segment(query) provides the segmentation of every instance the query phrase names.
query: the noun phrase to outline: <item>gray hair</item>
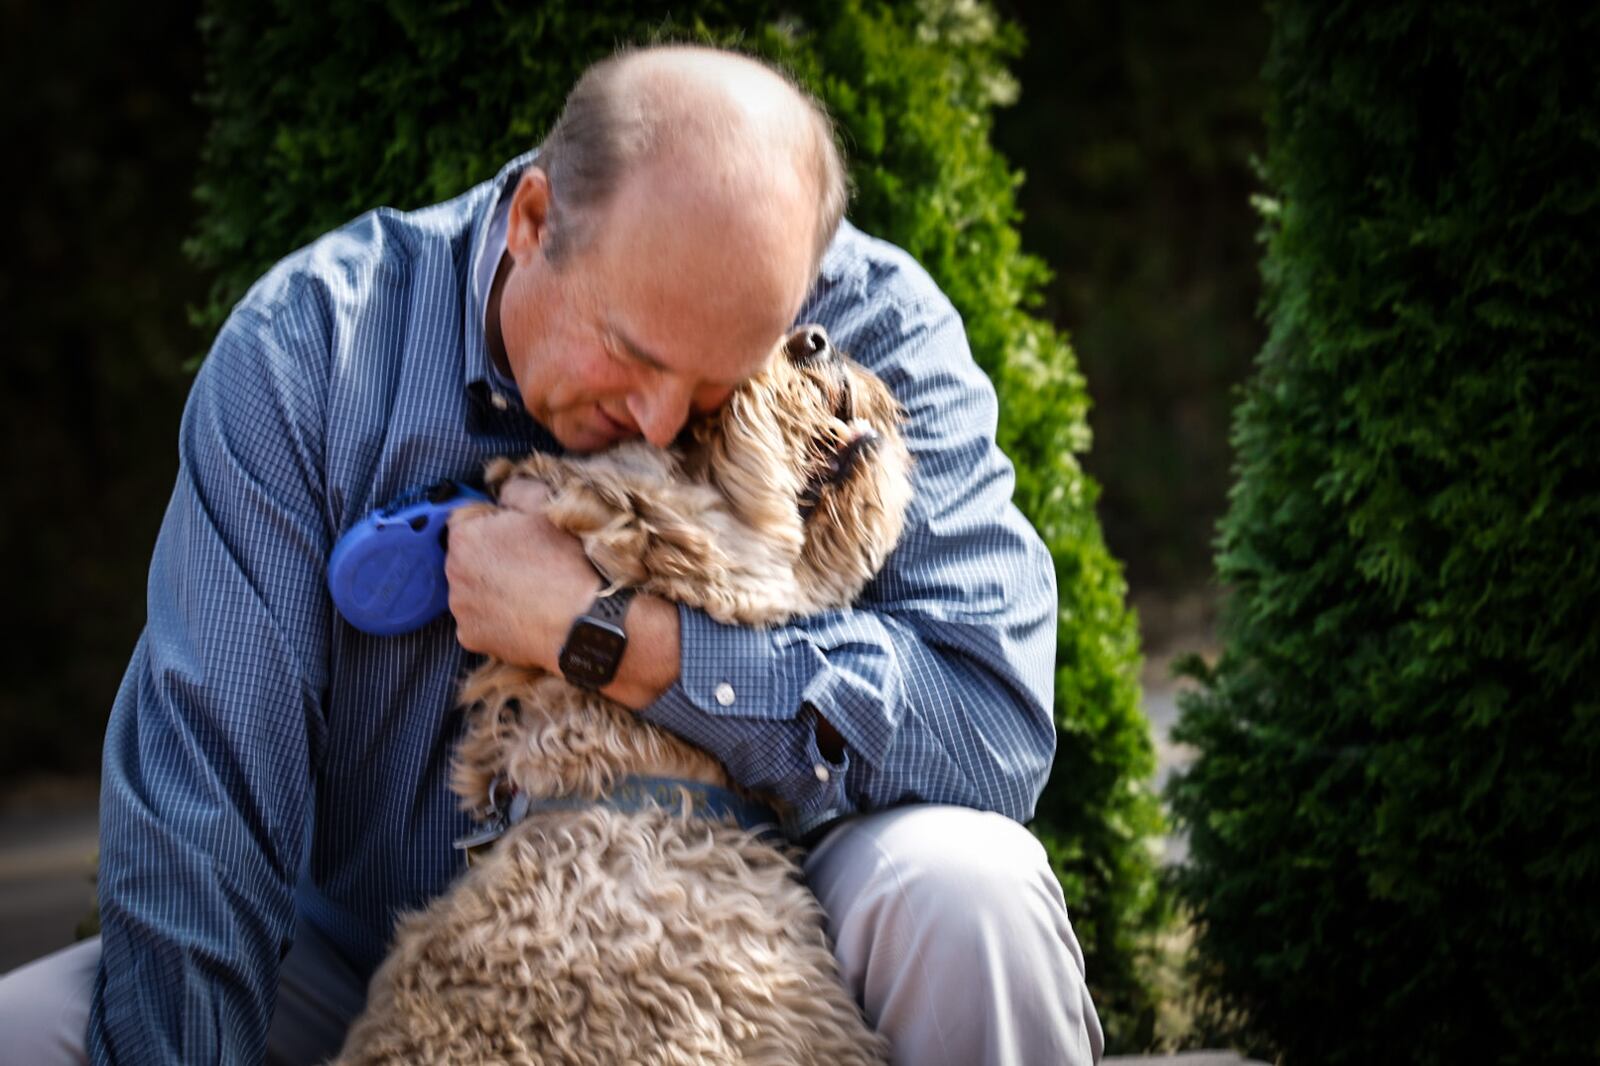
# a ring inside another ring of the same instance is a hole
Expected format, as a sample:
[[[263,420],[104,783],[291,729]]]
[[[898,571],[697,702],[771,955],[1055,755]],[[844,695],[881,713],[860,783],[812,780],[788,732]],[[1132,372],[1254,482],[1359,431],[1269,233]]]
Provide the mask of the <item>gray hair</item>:
[[[645,55],[650,49],[626,48],[588,68],[568,95],[562,113],[542,143],[535,163],[550,179],[549,230],[543,252],[554,266],[592,240],[602,211],[625,178],[675,140],[682,131],[683,120],[669,108],[648,106],[623,78],[629,60]],[[824,107],[784,71],[742,53],[722,52],[726,56],[757,63],[788,86],[806,115],[809,137],[803,135],[796,164],[808,168],[817,193],[813,274],[843,217],[850,192],[835,129]]]

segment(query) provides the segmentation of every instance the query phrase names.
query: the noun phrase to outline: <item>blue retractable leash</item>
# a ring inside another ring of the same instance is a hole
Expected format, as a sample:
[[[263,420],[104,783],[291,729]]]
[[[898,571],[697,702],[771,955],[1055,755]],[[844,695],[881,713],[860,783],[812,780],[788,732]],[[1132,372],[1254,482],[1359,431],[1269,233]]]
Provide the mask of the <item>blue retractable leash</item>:
[[[468,503],[493,502],[481,492],[448,479],[410,493],[372,513],[341,536],[328,562],[328,583],[335,605],[352,626],[371,635],[391,636],[416,630],[442,614],[448,607],[448,588],[444,574],[445,538],[450,513]]]

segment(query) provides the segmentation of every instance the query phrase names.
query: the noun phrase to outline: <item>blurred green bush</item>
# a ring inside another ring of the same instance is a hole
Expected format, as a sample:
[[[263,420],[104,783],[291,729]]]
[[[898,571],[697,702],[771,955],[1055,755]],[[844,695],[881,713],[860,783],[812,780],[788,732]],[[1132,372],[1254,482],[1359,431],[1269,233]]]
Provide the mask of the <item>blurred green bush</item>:
[[[205,210],[192,249],[218,280],[200,318],[213,327],[252,279],[285,252],[375,204],[411,207],[453,196],[538,140],[582,67],[618,45],[655,36],[732,43],[779,59],[815,90],[840,122],[856,191],[851,215],[863,228],[903,245],[924,263],[962,311],[974,351],[1001,393],[1001,443],[1020,470],[1017,499],[1053,550],[1061,593],[1056,706],[1061,750],[1035,826],[1057,864],[1088,959],[1090,982],[1114,1047],[1148,1041],[1154,1009],[1141,962],[1162,911],[1148,840],[1161,822],[1147,787],[1153,757],[1136,689],[1137,641],[1119,568],[1105,549],[1093,511],[1096,489],[1074,457],[1087,446],[1085,386],[1064,338],[1029,311],[1046,276],[1041,263],[1019,251],[1013,173],[988,142],[992,110],[1016,93],[1006,66],[1021,38],[973,0],[933,0],[896,4],[846,0],[780,6],[759,1],[696,4],[694,23],[673,25],[667,5],[603,2],[578,8],[475,9],[459,4],[325,2],[260,5],[239,0],[211,0],[204,15],[210,71],[204,100],[214,117],[198,191]]]
[[[1600,625],[1600,269],[1600,8],[1531,3],[1370,4],[1277,2],[1269,60],[1269,246],[1265,267],[1272,330],[1234,423],[1240,473],[1219,546],[1221,578],[1231,586],[1224,657],[1185,706],[1178,735],[1201,754],[1170,794],[1190,837],[1191,859],[1177,883],[1195,914],[1211,1025],[1294,1062],[1574,1062],[1600,1059]]]

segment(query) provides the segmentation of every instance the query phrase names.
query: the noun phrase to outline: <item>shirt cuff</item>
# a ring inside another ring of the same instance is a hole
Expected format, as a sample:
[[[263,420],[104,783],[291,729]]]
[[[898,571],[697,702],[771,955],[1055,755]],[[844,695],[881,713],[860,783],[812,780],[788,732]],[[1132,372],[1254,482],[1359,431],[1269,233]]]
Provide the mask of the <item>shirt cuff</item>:
[[[719,624],[698,611],[680,607],[681,663],[679,680],[641,713],[642,717],[703,748],[722,761],[736,782],[779,800],[783,830],[794,839],[802,839],[853,810],[844,787],[851,763],[848,747],[834,760],[819,749],[816,711],[805,699],[808,677],[789,677],[771,631]],[[818,670],[826,671],[826,662],[818,656]]]
[[[677,685],[688,699],[708,715],[776,721],[796,719],[809,677],[794,677],[786,656],[774,643],[774,630],[719,623],[700,611],[679,605],[680,629],[680,675]],[[826,670],[826,661],[819,656],[815,668]]]
[[[802,808],[787,808],[781,818],[783,831],[792,839],[808,844],[825,828],[841,818],[856,812],[854,805],[849,802],[844,787],[850,764],[849,748],[843,750],[836,762],[820,751],[815,726],[805,731],[805,758],[810,762],[812,774],[821,787],[817,789],[811,802]]]
[[[884,706],[890,663],[884,649],[850,631],[832,634],[842,646],[832,652],[843,664],[834,664],[801,628],[785,627],[766,629],[718,623],[702,612],[680,605],[680,695],[709,716],[775,721],[794,721],[808,704],[829,721],[853,753],[871,767],[883,766],[895,731]]]

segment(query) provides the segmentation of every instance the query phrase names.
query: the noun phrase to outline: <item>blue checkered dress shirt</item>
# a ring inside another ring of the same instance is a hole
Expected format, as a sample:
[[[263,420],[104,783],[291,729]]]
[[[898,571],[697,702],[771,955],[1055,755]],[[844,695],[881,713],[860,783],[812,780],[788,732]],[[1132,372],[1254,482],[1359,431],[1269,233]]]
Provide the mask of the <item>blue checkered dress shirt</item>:
[[[450,842],[470,826],[447,787],[449,759],[463,722],[452,695],[467,663],[448,616],[407,637],[370,638],[341,621],[325,588],[325,562],[340,532],[407,489],[445,477],[472,479],[491,456],[558,447],[490,367],[482,328],[486,293],[478,271],[496,202],[532,155],[459,198],[412,213],[377,209],[285,259],[251,289],[224,326],[194,383],[180,430],[180,471],[149,570],[148,620],[117,697],[105,738],[99,890],[104,944],[88,1033],[93,1062],[250,1062],[262,1058],[279,965],[299,920],[312,922],[360,968],[379,962],[397,914],[441,894],[464,866]],[[996,395],[973,361],[955,310],[904,252],[843,226],[799,319],[824,323],[837,344],[883,378],[908,410],[917,489],[903,542],[858,606],[779,629],[741,630],[683,610],[681,680],[643,715],[714,753],[743,784],[781,796],[794,813],[785,830],[800,837],[853,812],[917,801],[952,802],[1030,818],[1054,751],[1051,700],[1056,600],[1051,559],[1011,501],[1013,470],[995,446]],[[818,751],[812,707],[835,726],[846,744],[837,763]]]

